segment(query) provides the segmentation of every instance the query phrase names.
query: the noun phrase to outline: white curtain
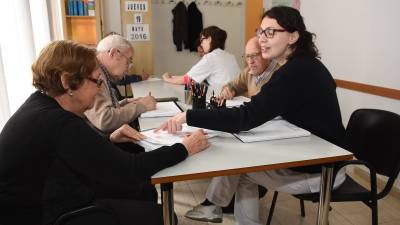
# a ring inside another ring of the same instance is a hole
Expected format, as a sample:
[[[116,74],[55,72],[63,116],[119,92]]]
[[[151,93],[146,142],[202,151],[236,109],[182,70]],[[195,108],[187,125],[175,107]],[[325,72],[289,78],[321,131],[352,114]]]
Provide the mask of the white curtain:
[[[40,49],[50,41],[50,36],[47,4],[46,0],[14,0],[12,1],[2,1],[2,6],[0,10],[0,29],[2,34],[0,36],[0,51],[2,58],[0,68],[0,104],[1,108],[0,113],[0,131],[5,122],[13,112],[15,112],[19,107],[34,90],[32,86],[31,65]]]

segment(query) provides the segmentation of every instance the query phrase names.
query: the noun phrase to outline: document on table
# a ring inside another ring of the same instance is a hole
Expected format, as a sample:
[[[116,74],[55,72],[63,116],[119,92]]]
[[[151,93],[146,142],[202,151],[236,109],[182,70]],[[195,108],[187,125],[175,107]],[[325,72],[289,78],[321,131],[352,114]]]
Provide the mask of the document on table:
[[[184,137],[196,131],[201,128],[190,126],[185,123],[185,124],[182,125],[182,130],[174,134],[171,134],[166,131],[161,130],[157,132],[154,132],[155,129],[153,129],[141,132],[141,133],[147,137],[147,138],[143,140],[138,142],[138,144],[145,148],[145,149],[152,150],[165,145],[170,146],[176,143],[181,143]],[[206,134],[208,138],[211,138],[219,135],[221,132],[213,130],[205,129],[203,129]]]
[[[285,120],[281,119],[273,119],[259,126],[248,131],[243,131],[239,133],[234,135],[243,142],[247,143],[248,142],[252,142],[272,140],[279,139],[293,138],[297,137],[310,136],[311,134],[310,132],[304,129],[298,127],[292,124]]]
[[[175,103],[175,102],[170,101],[168,102],[157,102],[156,105],[156,109],[151,111],[146,112],[141,114],[140,117],[144,118],[161,117],[175,116],[181,112],[181,110]]]
[[[237,96],[235,97],[231,100],[226,100],[226,107],[234,107],[242,105],[245,102],[250,102],[251,100],[252,99],[242,96]]]

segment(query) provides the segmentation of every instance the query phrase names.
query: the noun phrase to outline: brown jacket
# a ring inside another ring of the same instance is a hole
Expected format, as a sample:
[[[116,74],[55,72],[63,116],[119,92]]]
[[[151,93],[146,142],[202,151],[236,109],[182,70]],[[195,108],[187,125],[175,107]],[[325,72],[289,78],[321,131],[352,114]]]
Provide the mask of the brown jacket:
[[[117,129],[124,124],[132,122],[135,119],[142,113],[146,111],[146,109],[144,105],[138,102],[130,102],[126,100],[119,101],[117,107],[113,107],[112,101],[107,82],[103,82],[103,84],[97,94],[95,98],[93,107],[85,112],[85,115],[90,122],[98,129],[105,133],[110,133]],[[105,76],[101,74],[103,80],[106,80]]]
[[[256,81],[256,77],[249,73],[249,69],[247,66],[246,68],[242,70],[239,76],[238,76],[227,84],[225,86],[229,87],[231,91],[235,91],[235,96],[244,96],[249,98],[255,95],[260,91],[262,86],[270,80],[271,76],[270,76],[266,79],[262,80],[257,86]],[[272,70],[272,74],[277,68],[276,66],[273,72]]]

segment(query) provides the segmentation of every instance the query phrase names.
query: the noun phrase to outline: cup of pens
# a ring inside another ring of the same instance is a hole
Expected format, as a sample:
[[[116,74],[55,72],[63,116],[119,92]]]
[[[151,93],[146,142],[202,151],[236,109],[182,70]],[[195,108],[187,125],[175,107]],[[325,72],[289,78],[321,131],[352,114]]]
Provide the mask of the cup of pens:
[[[190,86],[190,85],[185,83],[184,92],[184,101],[186,105],[191,105],[192,103],[192,92]]]
[[[191,83],[192,101],[192,109],[205,109],[206,107],[206,96],[208,88],[208,85],[205,83],[200,83],[194,82],[192,79]]]

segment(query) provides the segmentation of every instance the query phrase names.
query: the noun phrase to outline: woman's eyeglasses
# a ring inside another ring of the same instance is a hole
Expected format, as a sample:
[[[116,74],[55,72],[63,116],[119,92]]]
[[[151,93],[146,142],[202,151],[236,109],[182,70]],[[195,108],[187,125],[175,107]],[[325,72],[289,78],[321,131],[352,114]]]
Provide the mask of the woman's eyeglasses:
[[[96,84],[97,87],[101,87],[101,86],[103,82],[104,81],[100,78],[97,79],[90,77],[85,78],[92,82]]]
[[[256,36],[257,34],[258,38],[261,38],[263,36],[267,38],[273,38],[276,31],[277,32],[283,32],[287,31],[285,29],[281,29],[267,28],[263,30],[262,28],[258,28],[256,32]]]

